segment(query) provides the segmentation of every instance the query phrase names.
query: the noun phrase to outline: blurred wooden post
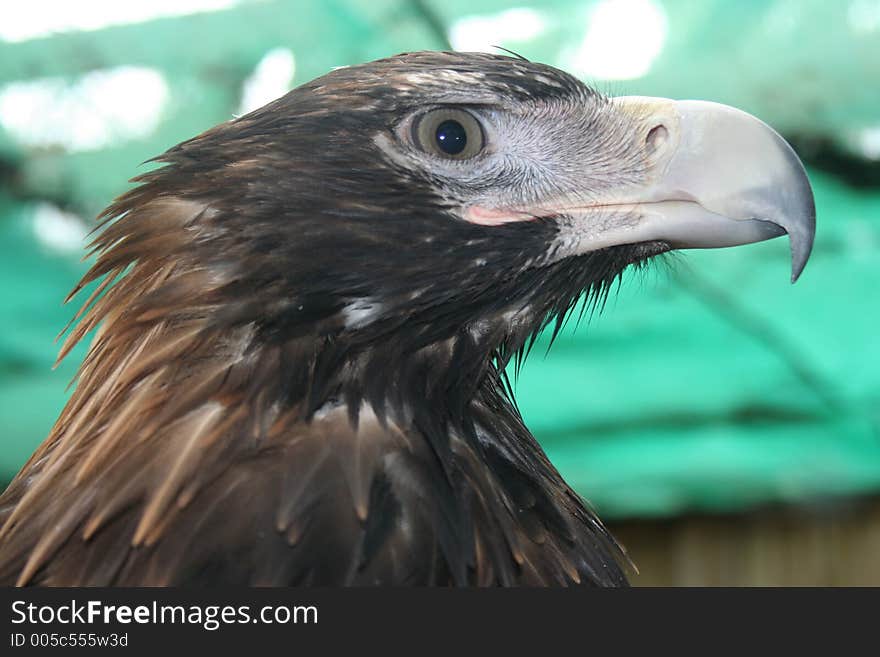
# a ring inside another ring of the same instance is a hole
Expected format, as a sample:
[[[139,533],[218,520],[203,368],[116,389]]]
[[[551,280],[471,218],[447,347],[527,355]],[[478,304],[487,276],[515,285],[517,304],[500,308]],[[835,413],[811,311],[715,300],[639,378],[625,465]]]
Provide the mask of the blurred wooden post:
[[[657,520],[624,521],[611,524],[611,530],[626,548],[641,573],[631,577],[632,584],[640,586],[880,586],[880,499],[870,499],[819,509],[796,507],[725,516],[687,516]]]

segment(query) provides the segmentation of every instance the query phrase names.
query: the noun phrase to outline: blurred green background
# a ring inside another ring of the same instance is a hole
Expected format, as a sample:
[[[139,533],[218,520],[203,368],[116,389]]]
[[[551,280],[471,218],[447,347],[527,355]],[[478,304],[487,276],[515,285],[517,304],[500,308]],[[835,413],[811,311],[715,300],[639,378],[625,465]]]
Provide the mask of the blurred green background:
[[[511,3],[494,0],[293,0],[0,1],[0,6],[0,426],[0,481],[8,481],[47,433],[62,405],[82,348],[53,371],[54,338],[76,309],[60,303],[84,269],[81,247],[93,217],[143,169],[138,163],[217,123],[247,111],[334,67],[418,49],[491,50],[495,44],[572,72],[604,92],[713,100],[738,106],[774,126],[793,143],[807,164],[817,200],[818,230],[813,256],[797,286],[791,287],[786,240],[727,250],[684,253],[667,265],[629,276],[602,316],[566,330],[547,357],[537,348],[523,370],[516,389],[525,418],[564,476],[618,529],[643,569],[643,583],[880,583],[880,516],[876,503],[880,481],[880,0],[561,0]]]

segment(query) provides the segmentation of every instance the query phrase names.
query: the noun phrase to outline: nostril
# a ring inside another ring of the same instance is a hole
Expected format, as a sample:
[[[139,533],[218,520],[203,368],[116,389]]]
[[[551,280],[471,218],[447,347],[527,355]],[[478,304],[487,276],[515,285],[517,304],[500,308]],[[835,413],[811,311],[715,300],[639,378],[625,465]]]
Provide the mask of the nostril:
[[[658,124],[649,131],[645,139],[646,146],[649,153],[653,153],[664,146],[668,139],[668,131],[663,124]]]

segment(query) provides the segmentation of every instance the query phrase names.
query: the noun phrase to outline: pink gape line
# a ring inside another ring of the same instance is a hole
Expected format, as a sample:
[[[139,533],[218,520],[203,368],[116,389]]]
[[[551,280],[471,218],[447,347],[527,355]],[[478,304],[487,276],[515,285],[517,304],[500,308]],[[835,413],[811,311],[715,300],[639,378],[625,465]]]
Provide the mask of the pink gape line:
[[[495,226],[513,222],[522,221],[531,219],[535,216],[529,213],[510,210],[500,210],[488,208],[481,206],[470,206],[464,213],[465,220],[471,223],[487,226]]]

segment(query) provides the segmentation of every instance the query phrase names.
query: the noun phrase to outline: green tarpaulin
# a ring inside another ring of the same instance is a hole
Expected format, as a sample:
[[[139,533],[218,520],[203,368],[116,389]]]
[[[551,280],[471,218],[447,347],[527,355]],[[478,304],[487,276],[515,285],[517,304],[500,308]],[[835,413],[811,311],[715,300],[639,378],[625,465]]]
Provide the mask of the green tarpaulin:
[[[62,404],[81,349],[53,372],[54,337],[76,310],[60,303],[85,267],[79,260],[85,223],[124,188],[140,162],[242,110],[242,94],[257,72],[279,63],[297,85],[334,67],[414,49],[501,45],[574,72],[606,92],[709,99],[736,105],[763,118],[803,148],[815,189],[819,220],[815,251],[802,279],[791,287],[786,241],[778,240],[732,250],[684,253],[628,277],[601,315],[569,325],[546,357],[539,343],[517,381],[518,398],[527,421],[565,477],[608,516],[661,515],[693,510],[733,510],[773,502],[876,492],[880,487],[880,292],[880,187],[870,183],[880,180],[880,5],[871,3],[614,0],[511,5],[491,0],[433,2],[351,1],[305,3],[282,1],[215,3],[220,9],[48,35],[0,36],[0,428],[0,478],[9,479],[46,434]],[[126,74],[142,75],[141,96],[119,99],[112,84]],[[155,112],[130,126],[113,112],[142,111],[154,102]],[[64,117],[94,117],[99,126],[63,130]],[[0,24],[18,8],[0,8]]]

